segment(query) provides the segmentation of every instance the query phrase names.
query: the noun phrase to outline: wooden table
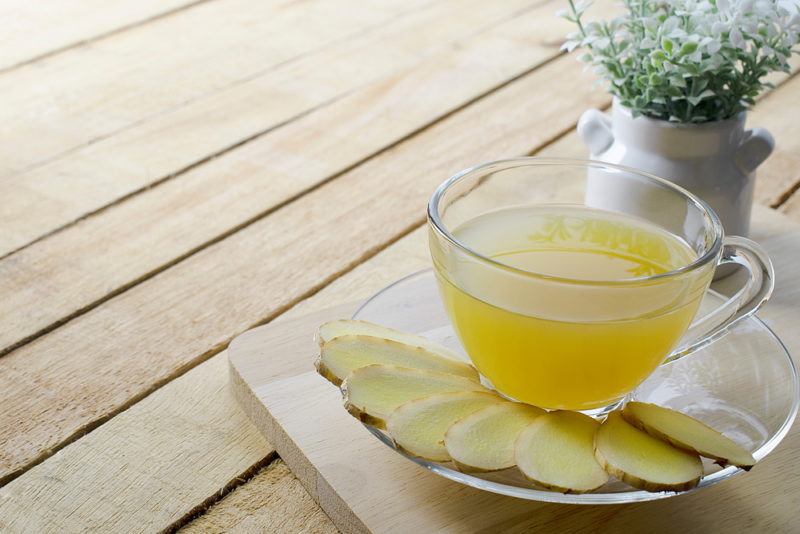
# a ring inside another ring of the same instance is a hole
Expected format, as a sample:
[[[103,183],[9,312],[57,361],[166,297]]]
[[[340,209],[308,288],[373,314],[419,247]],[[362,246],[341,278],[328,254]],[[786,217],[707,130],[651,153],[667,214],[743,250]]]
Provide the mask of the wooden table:
[[[553,17],[558,1],[408,0],[305,0],[84,0],[47,5],[23,0],[0,1],[4,30],[0,42],[0,362],[0,532],[149,531],[185,529],[189,531],[329,532],[336,529],[238,408],[227,388],[226,346],[232,337],[251,327],[364,297],[387,283],[427,263],[423,205],[435,186],[454,171],[484,160],[527,154],[586,155],[572,131],[582,110],[610,103],[573,58],[557,53],[567,26]],[[751,114],[750,123],[770,128],[779,147],[760,172],[756,201],[800,221],[800,78],[785,79]],[[600,0],[595,11],[609,10],[610,0]],[[797,494],[786,505],[799,506]]]

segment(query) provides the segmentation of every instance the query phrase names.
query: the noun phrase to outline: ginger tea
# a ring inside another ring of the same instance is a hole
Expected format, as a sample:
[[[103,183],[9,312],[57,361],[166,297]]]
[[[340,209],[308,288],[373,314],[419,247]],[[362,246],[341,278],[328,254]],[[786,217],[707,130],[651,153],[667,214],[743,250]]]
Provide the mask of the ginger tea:
[[[693,249],[681,239],[648,222],[625,215],[580,206],[550,205],[501,209],[468,221],[452,231],[455,238],[472,250],[497,263],[481,262],[470,256],[453,257],[435,250],[433,256],[446,309],[468,354],[481,373],[501,392],[518,400],[546,408],[584,410],[604,406],[624,396],[645,379],[667,356],[692,321],[711,274],[707,271],[649,278],[690,264],[697,257]]]

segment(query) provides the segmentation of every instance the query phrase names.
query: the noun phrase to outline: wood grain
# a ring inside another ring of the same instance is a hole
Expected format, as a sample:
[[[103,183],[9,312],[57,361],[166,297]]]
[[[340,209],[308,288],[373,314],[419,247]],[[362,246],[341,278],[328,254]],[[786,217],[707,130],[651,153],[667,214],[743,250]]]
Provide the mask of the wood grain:
[[[144,120],[249,78],[279,64],[299,57],[331,42],[385,23],[408,7],[386,0],[370,0],[354,10],[348,0],[310,0],[302,2],[239,0],[215,0],[89,44],[75,48],[43,61],[0,74],[0,93],[5,99],[0,111],[0,178],[43,163]],[[412,0],[412,9],[424,4],[424,0]]]
[[[223,351],[155,392],[99,428],[66,447],[57,454],[0,489],[0,532],[79,532],[90,528],[106,532],[133,532],[167,530],[183,525],[210,508],[211,518],[197,522],[191,529],[210,530],[227,520],[243,529],[285,525],[288,532],[308,520],[311,531],[318,527],[325,531],[324,515],[287,470],[281,465],[259,472],[261,464],[271,459],[274,449],[246,418],[229,392],[227,351]],[[228,494],[228,490],[252,478],[254,483],[248,491]],[[123,503],[110,515],[106,505],[97,508],[97,503]],[[321,322],[332,318],[331,312],[317,313],[314,320]],[[333,314],[348,314],[353,308],[348,306]],[[284,314],[283,321],[291,320],[296,314]],[[257,507],[262,508],[251,518],[246,517]]]
[[[216,358],[199,366],[153,394],[15,481],[0,489],[0,531],[11,533],[38,532],[154,532],[168,527],[231,484],[269,454],[273,450],[233,403],[228,390],[227,357],[224,352]]]
[[[0,329],[0,354],[75,315],[237,228],[420,129],[557,53],[557,48],[543,43],[543,37],[559,35],[547,30],[540,8],[454,43],[428,59],[368,85],[335,102],[208,163],[50,237],[0,261],[0,293],[9,297],[0,301],[0,315],[14,309]],[[441,22],[427,20],[417,37],[420,42],[441,33]],[[446,33],[471,32],[470,17],[465,17]],[[42,295],[49,295],[47,307],[36,305]],[[474,16],[488,17],[488,11],[476,8]],[[531,28],[542,30],[541,35],[531,38]],[[31,219],[22,216],[17,223],[23,226]]]
[[[751,127],[764,126],[773,134],[776,140],[776,147],[774,152],[757,171],[757,179],[755,192],[756,202],[777,207],[786,201],[785,194],[800,183],[800,124],[795,113],[791,111],[800,97],[800,76],[795,76],[776,89],[766,98],[762,99],[749,114],[747,125]]]
[[[205,534],[223,532],[237,533],[254,532],[268,532],[333,534],[339,532],[330,520],[311,498],[300,483],[280,459],[260,472],[243,487],[237,488],[223,500],[210,508],[207,512],[178,531],[184,534]]]
[[[781,206],[780,210],[788,216],[796,221],[800,221],[800,193],[799,195],[796,190],[789,197],[785,204]],[[798,167],[794,167],[795,169]]]
[[[268,320],[421,223],[427,197],[442,178],[476,161],[528,152],[574,124],[581,109],[603,103],[607,97],[591,89],[573,58],[563,58],[539,69],[246,228],[122,294],[51,333],[0,358],[0,400],[5,408],[0,414],[0,478],[13,477],[63,443],[108,417],[225,345],[232,336],[261,321]],[[557,99],[536,90],[546,84],[559,88],[569,98]],[[285,265],[302,265],[303,269],[287,269]]]
[[[452,40],[479,33],[529,4],[532,0],[514,0],[488,3],[475,0],[440,0],[428,6],[422,4],[431,0],[415,0],[409,3],[394,3],[397,9],[414,10],[410,13],[398,12],[385,24],[329,43],[303,55],[201,96],[76,149],[50,162],[0,180],[0,197],[15,199],[0,208],[0,257],[106,206],[220,155],[299,116],[332,102],[351,91],[388,75],[397,73],[452,45]]]
[[[44,9],[41,3],[27,0],[5,0],[0,6],[0,20],[4,21],[4,30],[0,36],[0,71],[49,55],[73,46],[111,34],[191,6],[203,0],[139,0],[135,2],[120,0],[82,0],[78,2],[52,2]]]

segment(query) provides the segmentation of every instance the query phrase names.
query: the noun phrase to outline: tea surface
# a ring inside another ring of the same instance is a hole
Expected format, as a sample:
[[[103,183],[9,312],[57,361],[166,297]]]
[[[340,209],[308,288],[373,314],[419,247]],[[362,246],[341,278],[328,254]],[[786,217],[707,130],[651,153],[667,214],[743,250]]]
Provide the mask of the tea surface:
[[[694,251],[679,238],[643,220],[582,206],[548,206],[501,209],[468,221],[453,232],[455,237],[469,248],[503,265],[493,267],[464,256],[445,269],[436,265],[446,308],[472,361],[497,389],[509,396],[544,408],[584,410],[604,406],[624,396],[642,382],[665,358],[687,328],[698,307],[705,285],[691,274],[654,280],[643,279],[688,265],[697,257]]]

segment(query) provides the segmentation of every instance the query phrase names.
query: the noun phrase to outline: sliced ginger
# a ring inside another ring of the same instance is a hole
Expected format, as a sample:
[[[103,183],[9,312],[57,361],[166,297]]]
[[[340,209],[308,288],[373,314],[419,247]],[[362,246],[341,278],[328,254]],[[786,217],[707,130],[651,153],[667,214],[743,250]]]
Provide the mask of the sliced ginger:
[[[504,402],[486,407],[459,420],[448,429],[444,439],[447,452],[456,466],[463,471],[491,471],[509,468],[515,466],[514,449],[516,441],[520,434],[535,418],[546,413],[544,410],[529,405],[513,402]]]
[[[462,362],[465,361],[463,357],[447,348],[422,336],[404,332],[366,321],[346,319],[329,321],[319,327],[316,338],[320,346],[338,337],[349,335],[364,335],[382,338],[413,346],[420,347],[440,356]]]
[[[538,484],[552,490],[564,493],[584,493],[592,491],[604,485],[608,479],[608,475],[598,463],[593,452],[594,435],[600,424],[590,417],[577,412],[563,411],[556,411],[539,416],[527,427],[522,431],[515,445],[515,457],[518,468],[528,478]]]
[[[675,446],[715,460],[723,466],[729,464],[738,466],[748,470],[755,464],[755,460],[750,452],[723,435],[695,419],[679,412],[652,404],[637,402],[630,402],[625,407],[622,414],[626,421],[649,434],[670,443]]]
[[[372,364],[387,364],[416,369],[423,369],[448,373],[479,381],[478,371],[469,364],[439,355],[424,348],[368,335],[342,335],[325,342],[321,347],[320,355],[315,365],[319,373],[337,386],[352,370]]]
[[[388,431],[398,446],[419,457],[441,462],[450,460],[462,471],[494,471],[517,466],[527,478],[551,490],[567,493],[588,493],[606,484],[609,473],[631,486],[648,491],[684,491],[696,486],[704,474],[700,455],[716,460],[721,465],[735,465],[748,470],[756,462],[751,453],[728,438],[690,416],[652,404],[630,401],[622,412],[612,412],[602,424],[581,413],[565,411],[548,412],[532,406],[506,401],[480,384],[478,371],[454,352],[424,338],[363,321],[341,320],[322,324],[317,335],[321,350],[316,366],[321,376],[342,387],[347,412],[364,422]]]
[[[388,365],[373,364],[351,371],[342,384],[345,408],[355,417],[366,423],[384,429],[390,414],[401,405],[409,401],[440,393],[464,391],[490,392],[474,380],[450,374],[426,370],[412,369]]]
[[[451,460],[444,443],[445,433],[453,423],[489,405],[511,404],[491,392],[463,391],[432,395],[405,403],[392,412],[387,423],[387,431],[398,446],[412,454],[426,459],[440,462]]]
[[[599,463],[612,475],[634,487],[649,491],[684,491],[696,486],[703,475],[703,466],[698,455],[675,447],[636,428],[625,421],[619,411],[610,413],[597,432],[595,438],[595,455]]]

